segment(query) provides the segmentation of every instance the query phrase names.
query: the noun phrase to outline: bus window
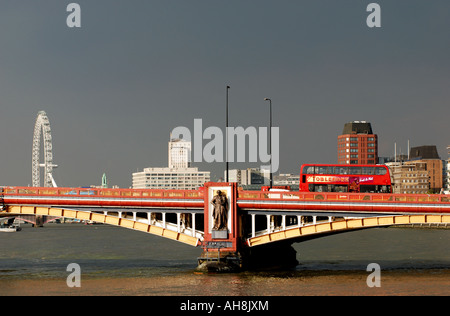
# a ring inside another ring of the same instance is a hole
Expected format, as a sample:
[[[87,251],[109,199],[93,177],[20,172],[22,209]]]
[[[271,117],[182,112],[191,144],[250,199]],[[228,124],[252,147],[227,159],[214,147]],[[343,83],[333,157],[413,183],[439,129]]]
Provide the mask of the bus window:
[[[391,193],[390,186],[383,185],[381,188],[380,193]]]
[[[385,175],[387,172],[385,168],[383,167],[376,167],[376,175]]]
[[[301,173],[306,174],[314,174],[314,166],[304,166],[303,168],[303,172]]]
[[[353,175],[357,175],[361,174],[361,167],[349,167],[349,174]]]
[[[348,167],[336,167],[336,174],[341,174],[339,175],[348,174]]]
[[[372,185],[361,185],[360,188],[360,192],[363,193],[377,193],[377,189],[376,187],[378,186]]]
[[[374,175],[375,173],[375,171],[373,167],[362,167],[362,174],[365,175]]]
[[[305,166],[302,166],[301,169],[300,174],[306,174],[307,172],[307,168],[309,167]]]
[[[314,192],[328,192],[328,190],[326,189],[328,189],[327,185],[315,185],[314,190]]]
[[[325,166],[320,166],[316,168],[316,173],[319,174],[327,174],[327,167]]]
[[[335,185],[334,188],[334,192],[347,192],[348,190],[348,186],[344,185]]]

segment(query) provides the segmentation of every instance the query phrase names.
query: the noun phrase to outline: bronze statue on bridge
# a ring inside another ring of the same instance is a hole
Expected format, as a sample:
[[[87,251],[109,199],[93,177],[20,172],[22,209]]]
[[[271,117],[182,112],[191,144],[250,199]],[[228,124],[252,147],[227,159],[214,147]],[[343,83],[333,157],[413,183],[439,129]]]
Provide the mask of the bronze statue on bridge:
[[[220,190],[218,190],[216,195],[215,195],[211,201],[211,205],[212,203],[214,205],[214,209],[212,214],[213,218],[213,230],[227,230],[228,216],[228,200],[226,195]]]

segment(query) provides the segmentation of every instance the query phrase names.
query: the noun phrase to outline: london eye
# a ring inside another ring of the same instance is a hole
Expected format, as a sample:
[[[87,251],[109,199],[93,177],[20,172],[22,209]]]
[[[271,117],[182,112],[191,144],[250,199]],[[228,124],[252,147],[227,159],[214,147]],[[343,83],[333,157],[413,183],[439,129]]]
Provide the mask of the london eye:
[[[32,157],[32,186],[37,187],[41,186],[40,181],[40,168],[44,167],[44,180],[43,187],[57,187],[56,183],[53,177],[53,168],[58,167],[53,162],[51,129],[49,120],[45,111],[40,111],[37,116],[34,129]],[[44,162],[40,164],[40,150],[41,134],[43,139],[43,150]]]

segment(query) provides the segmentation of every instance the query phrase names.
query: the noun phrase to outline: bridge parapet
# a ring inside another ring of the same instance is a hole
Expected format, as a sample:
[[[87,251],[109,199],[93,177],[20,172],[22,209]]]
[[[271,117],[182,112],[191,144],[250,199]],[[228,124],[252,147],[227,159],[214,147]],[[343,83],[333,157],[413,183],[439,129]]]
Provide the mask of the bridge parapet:
[[[426,194],[400,194],[366,193],[348,193],[326,192],[305,192],[283,191],[250,191],[238,190],[238,200],[252,200],[256,201],[277,200],[288,200],[311,201],[365,201],[388,202],[431,203],[450,203],[450,195]]]

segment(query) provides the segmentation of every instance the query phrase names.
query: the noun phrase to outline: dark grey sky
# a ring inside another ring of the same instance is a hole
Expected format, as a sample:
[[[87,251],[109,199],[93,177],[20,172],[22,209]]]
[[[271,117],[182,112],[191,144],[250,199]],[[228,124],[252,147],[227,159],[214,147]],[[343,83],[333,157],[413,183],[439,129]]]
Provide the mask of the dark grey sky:
[[[151,166],[167,166],[167,143],[170,131],[179,125],[193,129],[194,118],[203,118],[203,126],[225,126],[225,86],[230,85],[230,126],[268,126],[268,103],[262,100],[266,97],[273,99],[273,125],[280,127],[280,172],[297,172],[302,162],[337,162],[337,136],[347,121],[368,120],[379,137],[380,156],[393,155],[394,143],[405,152],[408,138],[413,146],[436,144],[442,159],[447,159],[450,109],[450,2],[414,0],[392,1],[330,0],[324,1],[276,0],[168,0],[152,1],[124,0],[66,1],[2,0],[0,4],[0,185],[31,185],[31,157],[34,122],[39,110],[47,111],[52,128],[54,161],[60,165],[54,175],[59,186],[83,186],[100,183],[103,172],[107,173],[109,183],[130,187],[132,172]],[[75,1],[81,5],[81,29],[71,29],[66,26],[66,5]],[[368,29],[366,7],[371,1],[381,5],[382,28]],[[224,163],[198,163],[200,169],[213,171],[213,181],[223,175]]]

